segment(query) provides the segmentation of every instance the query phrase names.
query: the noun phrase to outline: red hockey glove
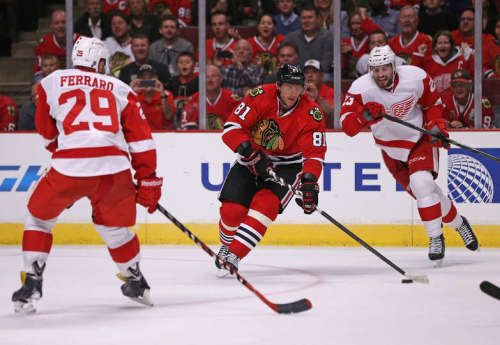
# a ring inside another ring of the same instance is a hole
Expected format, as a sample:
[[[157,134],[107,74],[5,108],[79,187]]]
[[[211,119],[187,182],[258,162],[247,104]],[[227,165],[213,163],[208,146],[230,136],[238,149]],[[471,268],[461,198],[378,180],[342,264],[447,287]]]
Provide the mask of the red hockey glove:
[[[241,160],[253,174],[257,176],[265,179],[265,178],[269,177],[268,169],[274,170],[272,163],[266,154],[260,150],[253,151],[248,157],[241,158]]]
[[[449,150],[450,146],[449,141],[445,139],[449,139],[449,134],[446,128],[446,120],[443,118],[436,118],[438,119],[428,120],[425,124],[424,128],[435,134],[432,136],[430,136],[430,143],[435,146],[444,148]]]
[[[154,177],[143,179],[138,181],[137,190],[137,194],[136,201],[141,205],[147,208],[149,213],[153,213],[156,209],[156,207],[161,196],[161,189],[163,182],[163,178]]]
[[[302,199],[296,198],[297,204],[303,209],[305,214],[312,214],[315,210],[318,204],[318,200],[319,188],[318,184],[316,183],[316,179],[314,175],[310,173],[305,173],[301,179],[301,183],[300,190],[302,193]]]
[[[370,126],[382,120],[385,114],[385,111],[384,106],[379,103],[375,102],[369,102],[364,105],[364,109],[362,114],[363,118],[367,121],[366,126]]]

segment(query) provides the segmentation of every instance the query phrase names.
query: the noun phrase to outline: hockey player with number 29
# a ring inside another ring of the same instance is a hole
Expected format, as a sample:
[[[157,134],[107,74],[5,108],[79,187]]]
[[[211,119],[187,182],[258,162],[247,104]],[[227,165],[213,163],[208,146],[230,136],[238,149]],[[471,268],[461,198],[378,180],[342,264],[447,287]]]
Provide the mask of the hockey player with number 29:
[[[325,123],[324,116],[317,103],[304,94],[304,86],[305,78],[302,70],[296,65],[284,64],[277,73],[277,83],[260,86],[252,90],[233,111],[226,121],[222,137],[224,142],[238,157],[226,178],[219,197],[221,203],[219,229],[221,244],[216,260],[216,265],[220,270],[219,276],[227,275],[226,265],[232,273],[238,270],[238,264],[261,240],[269,226],[285,208],[294,195],[289,190],[271,181],[268,174],[268,169],[272,169],[288,183],[302,191],[303,201],[299,203],[307,215],[313,213],[317,205],[319,189],[317,181],[322,171],[322,165],[326,150]],[[220,261],[228,263],[223,266]]]
[[[424,135],[419,132],[384,118],[385,113],[420,127],[424,127],[435,133],[448,137],[441,99],[429,75],[423,70],[414,66],[395,66],[395,55],[388,45],[372,49],[368,62],[369,72],[355,80],[348,91],[342,107],[340,121],[344,132],[350,136],[355,136],[363,127],[370,127],[377,146],[381,148],[382,154],[385,164],[398,183],[405,188],[412,197],[416,199],[419,215],[430,238],[428,259],[441,263],[445,253],[445,243],[442,228],[442,222],[455,228],[461,236],[467,248],[474,251],[478,249],[478,241],[466,218],[458,214],[453,202],[446,196],[435,182],[438,174],[438,147],[448,146],[442,140]]]
[[[132,90],[129,86],[117,79],[102,74],[108,69],[109,53],[101,40],[95,38],[80,37],[73,46],[72,58],[74,69],[58,70],[42,80],[38,90],[37,108],[35,121],[37,130],[42,136],[48,150],[52,153],[51,168],[40,180],[29,200],[22,243],[24,270],[21,275],[22,287],[13,294],[12,299],[16,312],[32,312],[36,310],[34,302],[42,297],[42,276],[52,244],[52,229],[61,213],[79,199],[86,197],[90,200],[92,208],[92,218],[97,231],[106,244],[113,260],[118,267],[120,277],[125,283],[120,287],[124,295],[140,303],[151,305],[149,294],[150,288],[139,268],[140,248],[138,237],[127,227],[135,225],[136,211],[136,202],[148,208],[149,213],[154,212],[161,194],[162,178],[156,177],[156,151],[150,128]],[[136,187],[132,179],[130,166],[135,170]]]

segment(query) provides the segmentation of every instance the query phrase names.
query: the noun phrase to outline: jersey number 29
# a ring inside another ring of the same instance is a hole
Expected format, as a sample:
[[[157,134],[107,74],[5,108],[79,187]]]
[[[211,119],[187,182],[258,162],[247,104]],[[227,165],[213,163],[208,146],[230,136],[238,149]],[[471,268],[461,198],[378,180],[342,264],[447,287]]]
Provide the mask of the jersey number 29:
[[[110,119],[109,124],[104,124],[104,121],[96,121],[92,122],[93,128],[103,131],[108,131],[113,133],[117,133],[119,129],[119,123],[116,102],[115,98],[111,91],[99,89],[92,89],[90,92],[90,108],[94,115],[98,116],[107,117]],[[89,122],[83,121],[77,121],[77,118],[85,107],[86,101],[85,92],[80,89],[75,89],[62,93],[58,100],[60,106],[61,105],[67,103],[69,99],[75,98],[76,100],[73,106],[65,117],[63,123],[63,127],[65,135],[68,135],[76,131],[90,130]],[[100,99],[104,99],[107,100],[107,106],[101,106]]]

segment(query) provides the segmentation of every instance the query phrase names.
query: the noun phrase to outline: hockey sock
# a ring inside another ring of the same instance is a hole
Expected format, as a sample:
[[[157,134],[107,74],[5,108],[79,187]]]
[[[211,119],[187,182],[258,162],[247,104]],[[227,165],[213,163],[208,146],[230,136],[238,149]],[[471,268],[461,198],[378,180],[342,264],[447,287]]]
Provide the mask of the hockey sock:
[[[220,242],[224,245],[229,246],[231,243],[236,232],[238,227],[245,218],[247,216],[248,210],[247,208],[239,204],[232,202],[224,201],[220,208],[220,213],[219,230]]]
[[[126,227],[112,227],[95,224],[95,227],[99,234],[106,244],[113,260],[116,264],[122,276],[126,277],[131,276],[127,269],[132,266],[140,260],[140,244],[136,234]]]
[[[257,245],[264,235],[268,227],[276,218],[279,211],[280,201],[276,195],[269,189],[262,189],[255,194],[249,209],[248,214],[238,228],[230,247],[230,251],[240,258],[244,257]]]
[[[46,220],[34,217],[29,211],[25,221],[25,228],[23,234],[22,249],[23,253],[24,267],[26,273],[33,273],[33,264],[36,260],[41,265],[46,262],[52,246],[53,238],[51,231],[57,220],[57,218]]]
[[[429,237],[436,237],[442,234],[441,224],[442,220],[441,202],[439,194],[435,192],[435,183],[431,174],[427,171],[418,171],[410,176],[410,187],[414,194],[417,200],[417,205],[419,214]]]
[[[442,221],[451,227],[455,228],[455,229],[459,227],[462,223],[462,217],[459,215],[453,202],[446,196],[444,194],[439,186],[436,186],[436,191],[439,195],[441,200],[441,204],[442,212],[443,216]]]

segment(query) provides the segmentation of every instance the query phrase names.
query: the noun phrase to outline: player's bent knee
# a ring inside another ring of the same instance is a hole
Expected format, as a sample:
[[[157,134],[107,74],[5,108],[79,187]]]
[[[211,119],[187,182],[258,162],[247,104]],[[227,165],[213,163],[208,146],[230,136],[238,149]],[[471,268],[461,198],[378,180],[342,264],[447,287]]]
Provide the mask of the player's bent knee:
[[[246,216],[249,210],[244,206],[237,203],[228,201],[224,201],[220,208],[220,216],[223,222],[229,226],[236,226],[240,224]]]
[[[417,199],[423,198],[435,192],[436,185],[434,179],[430,171],[418,171],[410,175],[410,189]]]
[[[258,212],[262,214],[273,221],[275,220],[278,214],[280,205],[280,200],[271,190],[267,189],[260,189],[255,195],[250,206],[250,209]]]

